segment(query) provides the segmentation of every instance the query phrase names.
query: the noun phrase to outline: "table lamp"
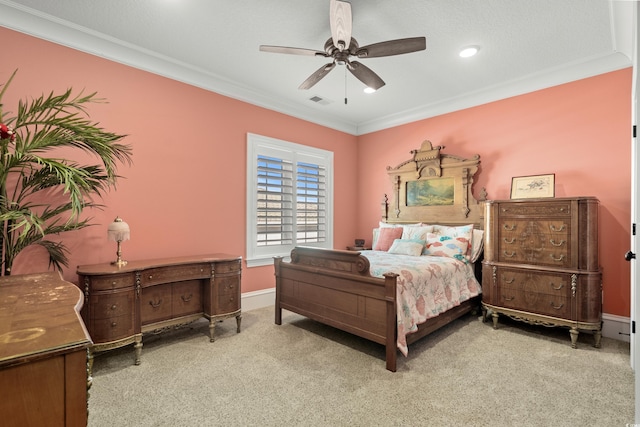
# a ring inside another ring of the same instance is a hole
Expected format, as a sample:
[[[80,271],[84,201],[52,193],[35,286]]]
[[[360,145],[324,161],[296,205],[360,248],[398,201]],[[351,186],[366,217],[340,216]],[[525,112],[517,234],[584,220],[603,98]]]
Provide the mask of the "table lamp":
[[[110,263],[119,267],[126,265],[127,261],[123,260],[121,256],[122,255],[121,248],[121,242],[130,239],[130,230],[129,225],[120,218],[116,217],[114,221],[108,225],[108,240],[117,242],[117,260]]]

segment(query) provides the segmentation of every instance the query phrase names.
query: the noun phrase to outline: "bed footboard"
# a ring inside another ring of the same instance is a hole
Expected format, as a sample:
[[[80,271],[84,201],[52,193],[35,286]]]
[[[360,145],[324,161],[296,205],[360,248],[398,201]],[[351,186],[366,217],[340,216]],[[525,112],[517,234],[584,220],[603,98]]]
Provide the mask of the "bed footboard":
[[[281,325],[283,308],[288,310],[361,337],[384,345],[386,349],[386,368],[395,372],[397,359],[396,273],[386,274],[384,278],[372,277],[369,271],[369,260],[358,252],[301,247],[296,247],[291,253],[291,262],[285,262],[279,256],[274,260],[276,283],[275,324]]]

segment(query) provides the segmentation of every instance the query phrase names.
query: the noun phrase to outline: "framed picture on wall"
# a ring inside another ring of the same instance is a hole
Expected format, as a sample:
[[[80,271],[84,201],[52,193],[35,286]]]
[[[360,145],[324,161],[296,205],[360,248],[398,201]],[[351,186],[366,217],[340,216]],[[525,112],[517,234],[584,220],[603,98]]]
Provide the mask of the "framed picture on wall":
[[[547,174],[543,175],[538,175],[515,177],[512,178],[511,189],[511,199],[545,198],[553,198],[555,195],[555,174]]]

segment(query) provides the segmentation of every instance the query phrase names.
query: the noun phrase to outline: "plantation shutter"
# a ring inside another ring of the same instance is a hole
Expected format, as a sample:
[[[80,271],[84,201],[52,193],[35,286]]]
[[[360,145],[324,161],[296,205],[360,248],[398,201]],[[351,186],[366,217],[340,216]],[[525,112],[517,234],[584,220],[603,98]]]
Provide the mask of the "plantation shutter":
[[[246,231],[247,267],[273,264],[273,258],[277,256],[287,257],[295,247],[299,245],[328,248],[333,247],[333,153],[329,151],[292,143],[254,134],[247,134],[247,226]]]
[[[299,244],[322,242],[326,240],[326,168],[320,165],[304,162],[297,162],[296,187],[297,194],[296,215],[296,243]]]
[[[279,245],[288,245],[293,243],[293,235],[294,231],[293,218],[294,211],[293,202],[293,169],[291,161],[262,155],[258,155],[257,180],[257,238],[256,242],[258,246]]]

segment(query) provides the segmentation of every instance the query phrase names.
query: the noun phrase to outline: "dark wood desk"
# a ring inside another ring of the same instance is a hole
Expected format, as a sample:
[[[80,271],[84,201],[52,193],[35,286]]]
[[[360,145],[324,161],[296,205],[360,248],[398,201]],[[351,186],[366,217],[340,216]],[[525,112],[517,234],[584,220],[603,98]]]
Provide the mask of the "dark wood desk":
[[[203,317],[209,319],[210,339],[213,343],[216,322],[231,317],[236,317],[238,333],[241,325],[241,257],[222,253],[206,255],[130,261],[124,266],[101,264],[78,266],[79,286],[84,291],[86,302],[82,314],[94,343],[91,353],[105,351],[133,343],[135,350],[135,364],[141,363],[142,335],[146,332],[155,332],[192,322]]]
[[[90,338],[79,314],[83,301],[83,295],[74,284],[64,281],[58,272],[0,277],[0,421],[3,426],[87,426],[87,391],[90,383],[87,366],[87,350],[91,343]]]

